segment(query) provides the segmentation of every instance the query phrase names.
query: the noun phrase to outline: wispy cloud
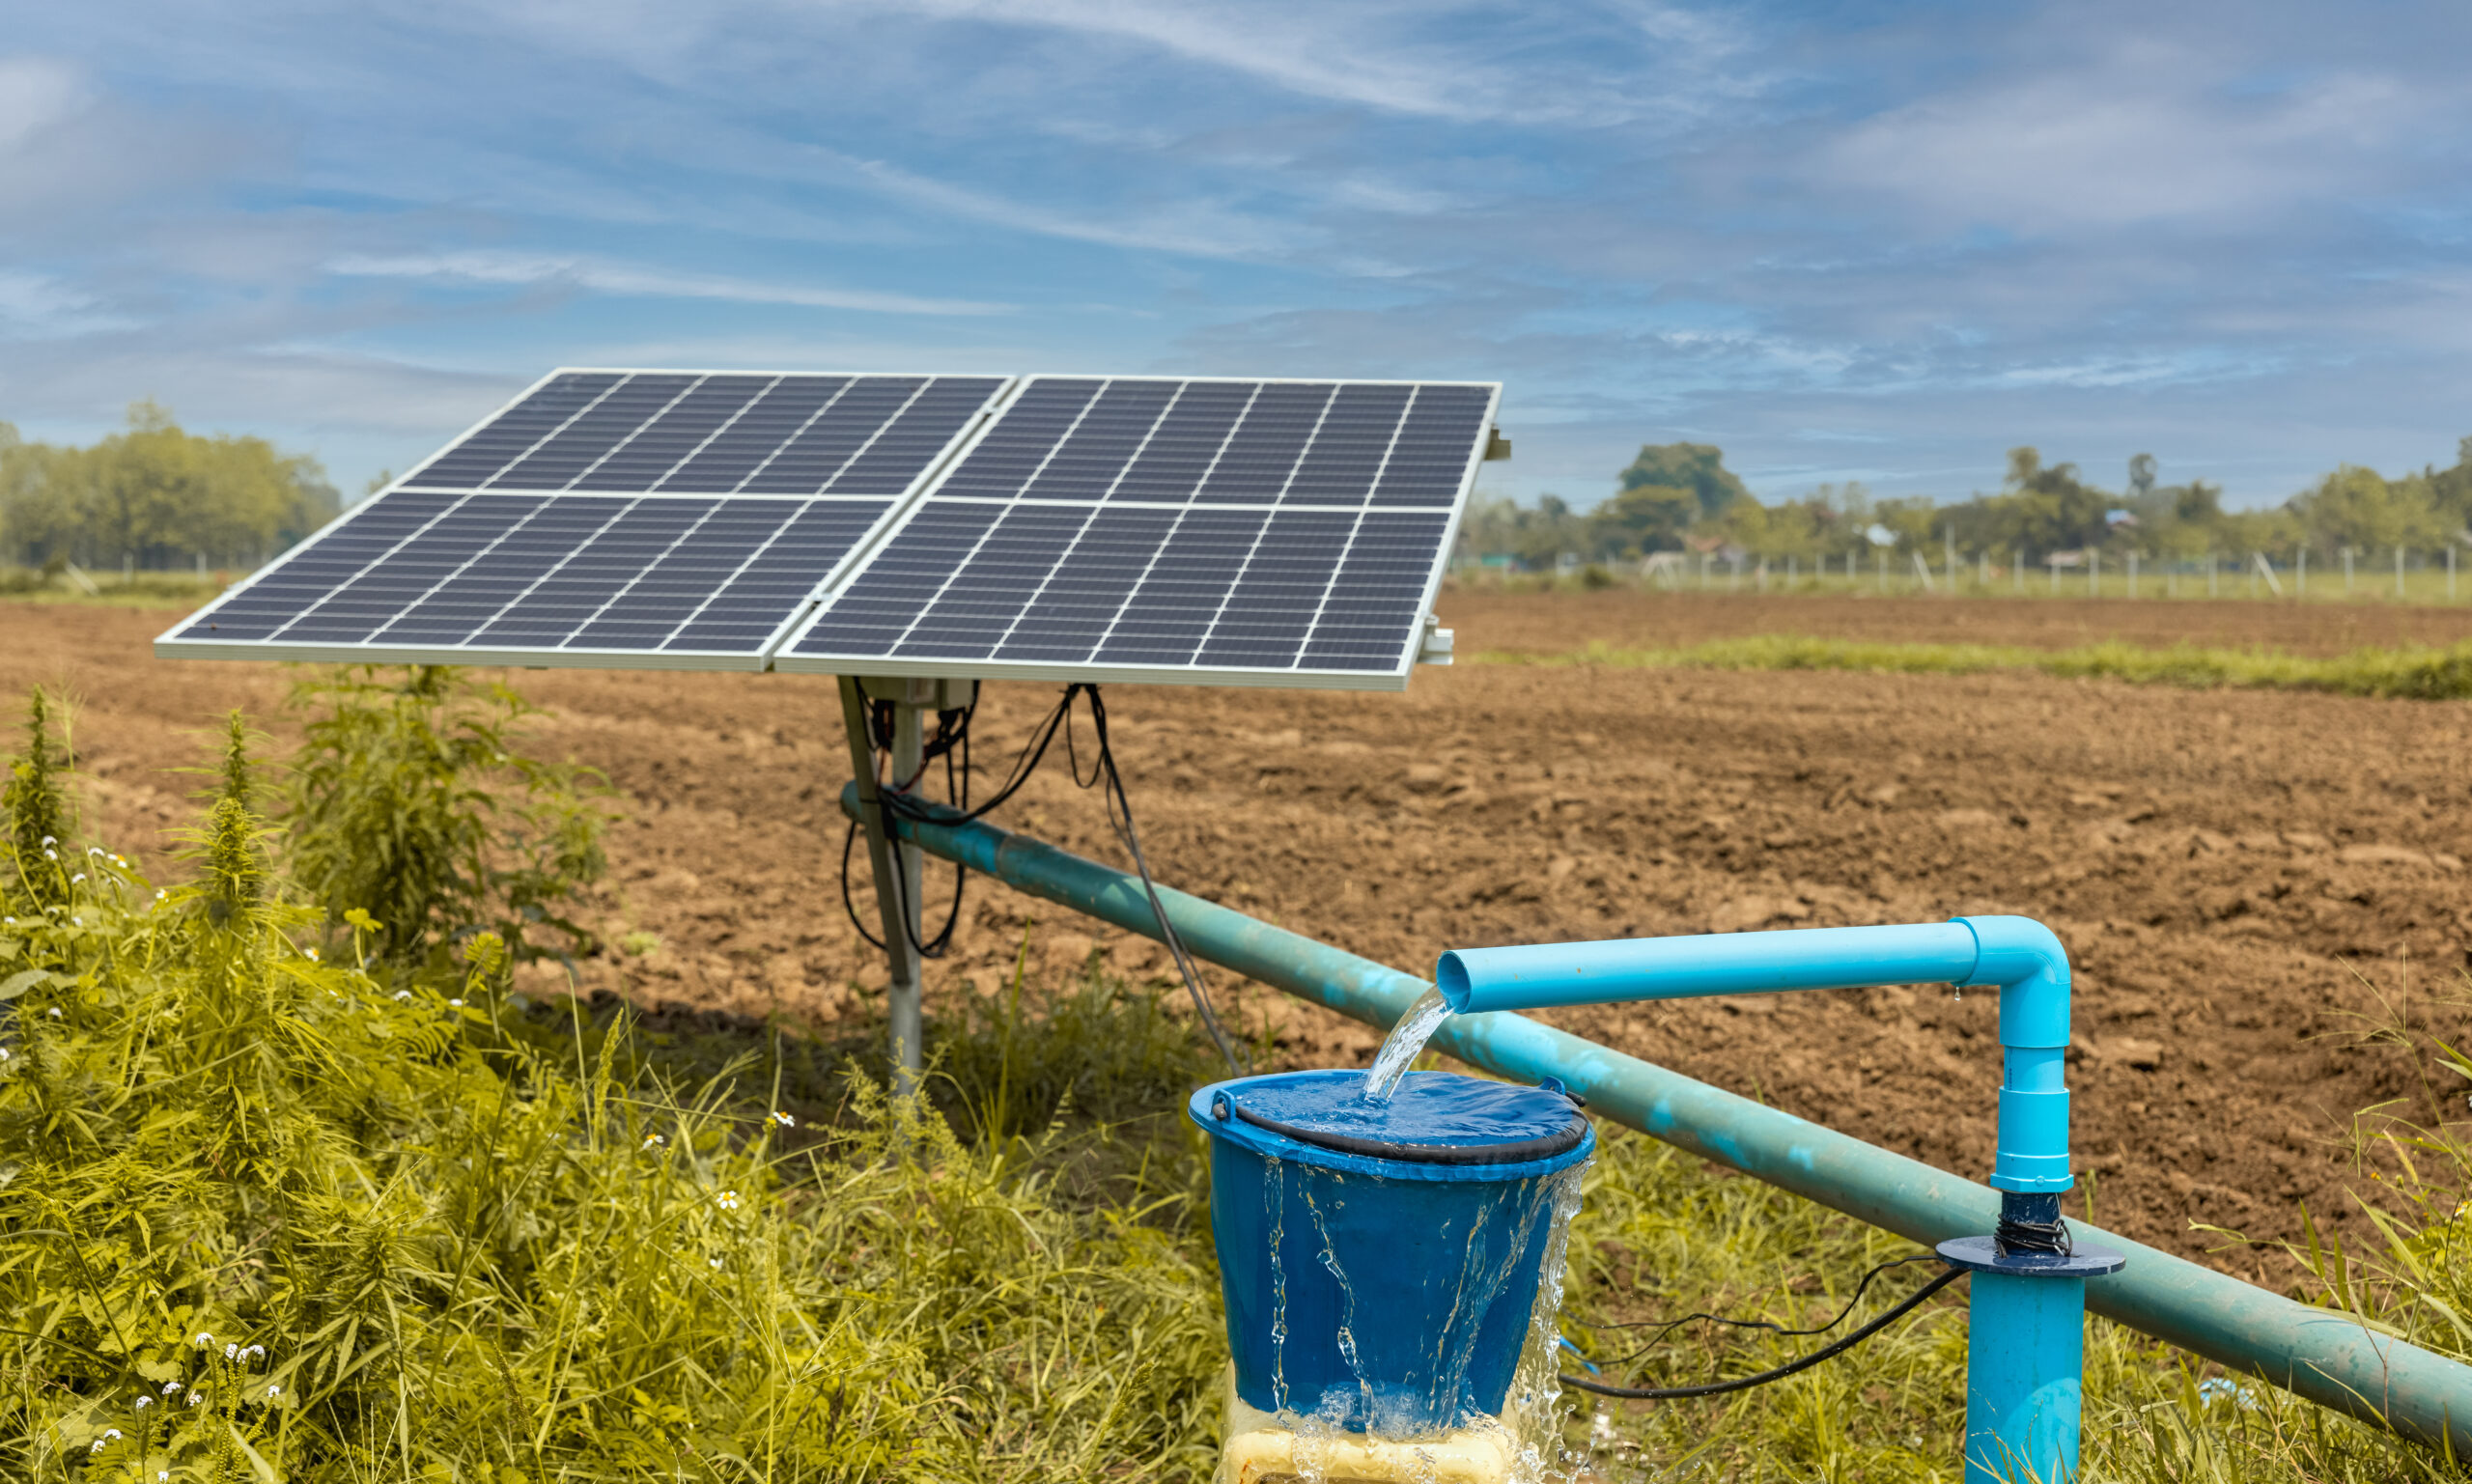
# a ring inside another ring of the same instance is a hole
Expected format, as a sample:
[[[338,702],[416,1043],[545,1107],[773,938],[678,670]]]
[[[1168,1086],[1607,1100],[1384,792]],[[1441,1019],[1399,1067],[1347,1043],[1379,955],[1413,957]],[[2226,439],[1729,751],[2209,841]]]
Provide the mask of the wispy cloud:
[[[398,255],[347,254],[327,261],[325,270],[338,276],[409,279],[493,286],[568,288],[622,296],[727,300],[740,303],[918,316],[974,316],[1009,313],[1012,306],[971,299],[924,297],[660,270],[578,257],[492,250],[469,250]]]
[[[1116,216],[1102,208],[1075,210],[1043,207],[920,175],[881,160],[853,161],[858,175],[898,197],[955,216],[1025,233],[1113,247],[1212,258],[1246,258],[1284,252],[1301,245],[1302,233],[1281,223],[1251,217],[1210,202],[1197,201],[1128,218]]]
[[[98,297],[46,275],[0,269],[0,339],[34,340],[65,338],[129,328],[140,322],[134,318],[112,311]]]

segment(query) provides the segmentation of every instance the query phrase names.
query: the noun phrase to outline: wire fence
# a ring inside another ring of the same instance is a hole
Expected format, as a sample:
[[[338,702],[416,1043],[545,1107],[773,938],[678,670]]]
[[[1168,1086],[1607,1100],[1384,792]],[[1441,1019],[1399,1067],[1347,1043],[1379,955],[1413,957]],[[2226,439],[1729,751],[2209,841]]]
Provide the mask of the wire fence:
[[[2433,552],[2398,547],[2374,557],[2350,548],[2334,553],[2213,553],[2193,558],[2066,550],[2037,558],[2017,551],[2001,560],[1985,552],[1969,561],[1946,552],[1936,560],[1922,550],[1866,546],[1815,558],[1723,553],[1662,552],[1636,559],[1587,561],[1568,555],[1547,569],[1522,569],[1494,559],[1461,560],[1452,573],[1464,580],[1559,580],[1594,588],[1620,585],[1666,591],[2163,600],[2233,599],[2431,604],[2472,602],[2472,574],[2463,573],[2456,546]]]

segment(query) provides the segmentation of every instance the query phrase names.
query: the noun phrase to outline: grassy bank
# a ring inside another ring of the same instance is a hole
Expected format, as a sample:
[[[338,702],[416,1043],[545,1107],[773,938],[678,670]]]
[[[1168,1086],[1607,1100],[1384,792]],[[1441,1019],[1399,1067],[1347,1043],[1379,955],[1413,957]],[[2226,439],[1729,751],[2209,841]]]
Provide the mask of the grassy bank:
[[[2109,643],[2057,650],[2004,646],[1868,642],[1788,635],[1716,640],[1681,649],[1620,649],[1599,643],[1559,653],[1482,652],[1471,657],[1475,662],[1490,664],[1726,670],[1827,670],[1898,674],[1968,674],[2006,670],[2197,688],[2264,688],[2433,700],[2472,699],[2472,641],[2448,647],[2365,648],[2340,657],[2320,658],[2268,652],[2179,646],[2162,649]]]

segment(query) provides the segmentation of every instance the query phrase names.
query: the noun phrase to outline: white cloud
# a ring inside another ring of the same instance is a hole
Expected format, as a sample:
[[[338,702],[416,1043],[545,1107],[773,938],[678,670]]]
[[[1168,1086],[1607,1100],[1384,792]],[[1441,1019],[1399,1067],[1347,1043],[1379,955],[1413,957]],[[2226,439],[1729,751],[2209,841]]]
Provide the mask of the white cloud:
[[[1110,219],[1098,212],[1039,207],[921,176],[882,161],[853,161],[859,175],[893,194],[952,214],[1028,233],[1118,247],[1218,258],[1269,256],[1300,246],[1300,234],[1290,226],[1248,216],[1203,201],[1126,219]]]
[[[13,151],[34,138],[38,133],[82,110],[87,101],[86,92],[75,70],[56,61],[35,56],[0,57],[0,152]]]
[[[325,271],[342,276],[438,280],[504,286],[562,286],[623,296],[692,298],[887,314],[933,316],[974,316],[1008,313],[1011,306],[991,302],[761,282],[732,277],[665,271],[572,256],[484,250],[396,255],[350,254],[328,261]]]
[[[1980,223],[2033,232],[2121,229],[2143,223],[2252,224],[2261,216],[2370,195],[2392,171],[2389,143],[2423,131],[2429,110],[2418,92],[2390,77],[2355,72],[2327,76],[2273,95],[2226,96],[2226,66],[2180,52],[2145,48],[2037,76],[2013,77],[1879,114],[1846,131],[1816,154],[1807,171],[1815,185],[1875,190],[1901,197],[1942,223]]]
[[[131,327],[139,322],[106,309],[96,295],[80,291],[51,276],[0,268],[0,338],[22,340],[57,339]]]

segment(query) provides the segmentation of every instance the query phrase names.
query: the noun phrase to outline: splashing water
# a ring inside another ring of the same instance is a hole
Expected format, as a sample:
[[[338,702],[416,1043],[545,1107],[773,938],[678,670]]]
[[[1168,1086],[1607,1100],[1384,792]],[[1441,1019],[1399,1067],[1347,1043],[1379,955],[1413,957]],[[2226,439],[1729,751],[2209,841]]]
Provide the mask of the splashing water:
[[[1592,1160],[1568,1168],[1556,1177],[1551,1188],[1552,1222],[1528,1338],[1505,1408],[1505,1418],[1516,1416],[1522,1442],[1512,1464],[1514,1484],[1544,1484],[1576,1479],[1585,1466],[1585,1456],[1571,1453],[1559,1442],[1563,1416],[1559,1372],[1560,1311],[1567,1273],[1570,1226],[1582,1204],[1582,1183]]]
[[[1416,1001],[1390,1030],[1366,1075],[1361,1100],[1370,1105],[1388,1105],[1408,1070],[1445,1019],[1452,1012],[1438,989],[1429,989]]]

